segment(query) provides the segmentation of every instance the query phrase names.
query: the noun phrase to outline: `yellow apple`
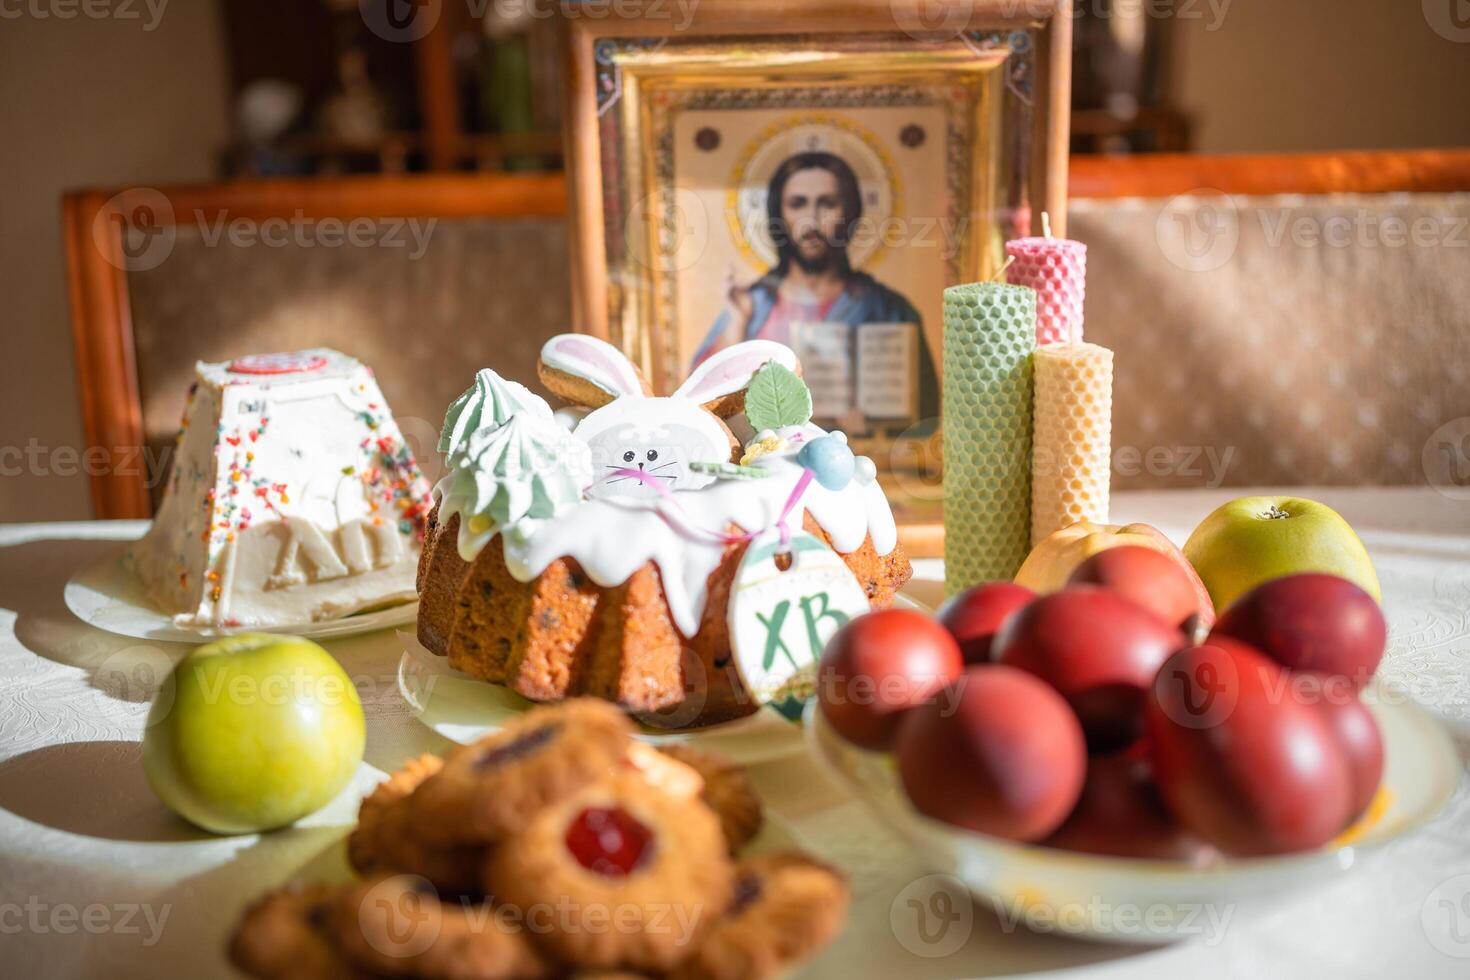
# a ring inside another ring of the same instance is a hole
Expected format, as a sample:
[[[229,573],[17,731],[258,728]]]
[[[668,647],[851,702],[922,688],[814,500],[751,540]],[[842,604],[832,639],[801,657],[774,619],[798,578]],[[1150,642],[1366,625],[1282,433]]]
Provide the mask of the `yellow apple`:
[[[1380,601],[1379,581],[1364,544],[1346,520],[1325,504],[1304,498],[1276,496],[1239,497],[1215,510],[1195,529],[1184,546],[1184,552],[1208,588],[1217,609],[1223,610],[1247,591],[1268,580],[1303,572],[1324,572],[1348,579]]]
[[[1080,521],[1055,532],[1034,547],[1015,577],[1015,581],[1040,595],[1061,590],[1078,565],[1093,555],[1111,548],[1127,545],[1143,546],[1159,552],[1176,561],[1187,574],[1199,599],[1200,625],[1207,629],[1215,621],[1215,607],[1203,582],[1183,553],[1160,531],[1148,524],[1108,525]]]

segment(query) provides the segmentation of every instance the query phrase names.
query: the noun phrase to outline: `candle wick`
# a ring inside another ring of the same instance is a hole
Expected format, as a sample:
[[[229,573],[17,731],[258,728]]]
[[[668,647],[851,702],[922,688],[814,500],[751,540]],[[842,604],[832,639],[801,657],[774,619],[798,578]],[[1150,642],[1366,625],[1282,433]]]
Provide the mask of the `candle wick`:
[[[1015,260],[1015,255],[1007,255],[1006,261],[1003,264],[991,277],[991,282],[1005,282],[1005,274],[1008,269]]]

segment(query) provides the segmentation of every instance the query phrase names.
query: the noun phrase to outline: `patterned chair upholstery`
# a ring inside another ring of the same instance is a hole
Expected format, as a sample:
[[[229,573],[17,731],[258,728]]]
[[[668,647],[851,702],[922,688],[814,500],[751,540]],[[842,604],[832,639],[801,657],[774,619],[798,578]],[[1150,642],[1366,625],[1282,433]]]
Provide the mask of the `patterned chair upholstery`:
[[[1446,433],[1470,436],[1470,193],[1103,200],[1073,200],[1067,234],[1089,244],[1086,338],[1116,350],[1113,488],[1390,484],[1442,483],[1455,459],[1438,445]]]
[[[475,369],[492,364],[512,378],[534,383],[536,357],[545,338],[570,328],[570,292],[565,224],[561,218],[441,219],[433,227],[421,256],[409,238],[408,247],[232,246],[224,235],[209,245],[197,231],[182,225],[168,260],[151,270],[128,274],[146,444],[154,460],[172,444],[196,360],[226,360],[243,353],[325,346],[347,352],[372,367],[405,433],[430,476],[442,465],[434,446],[446,406],[471,382]],[[161,493],[161,481],[149,480],[155,506]]]

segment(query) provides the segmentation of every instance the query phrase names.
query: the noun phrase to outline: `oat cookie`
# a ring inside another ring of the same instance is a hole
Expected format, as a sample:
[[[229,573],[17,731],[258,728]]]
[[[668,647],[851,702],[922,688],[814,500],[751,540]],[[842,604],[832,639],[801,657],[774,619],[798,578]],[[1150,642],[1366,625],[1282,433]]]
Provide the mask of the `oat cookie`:
[[[348,862],[360,873],[400,872],[424,876],[442,892],[459,895],[476,893],[480,886],[480,871],[484,858],[483,848],[467,845],[449,845],[425,839],[413,818],[409,797],[425,779],[441,770],[444,762],[438,756],[426,755],[411,760],[381,783],[362,801],[357,826],[347,839]]]
[[[229,943],[229,958],[243,973],[261,980],[317,980],[321,978],[344,978],[369,977],[368,972],[351,963],[332,938],[329,926],[333,900],[340,889],[323,885],[285,887],[269,893],[255,902],[246,910]]]
[[[442,897],[424,877],[402,874],[368,878],[339,892],[332,906],[330,925],[335,941],[351,961],[378,974],[459,980],[530,980],[553,975],[553,969],[530,945],[517,918],[499,912],[486,902]]]
[[[519,829],[526,819],[543,807],[608,776],[620,767],[634,726],[614,705],[595,699],[575,699],[553,706],[536,708],[514,719],[498,732],[450,751],[441,770],[426,779],[408,799],[413,820],[424,839],[445,844],[490,844]]]
[[[845,921],[849,895],[845,881],[838,872],[797,852],[789,852],[748,858],[738,864],[732,898],[727,914],[717,921],[698,949],[672,972],[673,980],[756,980],[777,975],[796,962],[817,952],[837,935]]]
[[[764,822],[763,806],[745,769],[725,755],[678,744],[660,747],[663,753],[693,769],[703,780],[702,799],[718,816],[731,853],[737,853],[756,837]]]

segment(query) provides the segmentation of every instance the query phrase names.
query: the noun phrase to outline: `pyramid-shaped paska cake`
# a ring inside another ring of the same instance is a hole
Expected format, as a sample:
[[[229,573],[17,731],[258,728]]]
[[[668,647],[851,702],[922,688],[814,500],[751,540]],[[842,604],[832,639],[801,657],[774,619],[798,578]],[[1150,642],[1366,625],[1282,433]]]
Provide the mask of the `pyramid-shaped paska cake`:
[[[222,626],[272,626],[334,619],[369,607],[414,598],[416,567],[430,491],[368,367],[333,350],[320,349],[284,354],[257,355],[226,363],[198,363],[176,446],[172,474],[151,531],[133,550],[133,563],[154,602],[182,624]]]

